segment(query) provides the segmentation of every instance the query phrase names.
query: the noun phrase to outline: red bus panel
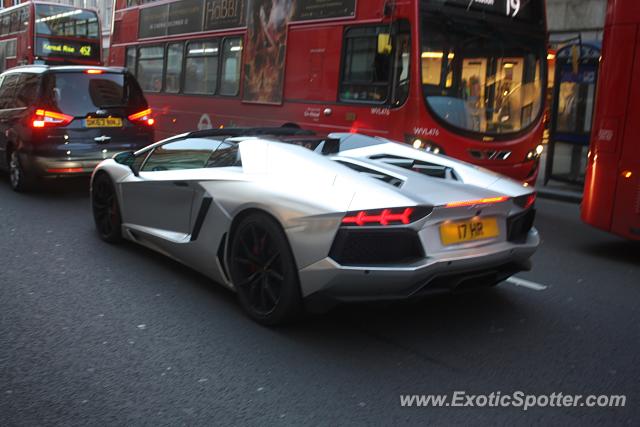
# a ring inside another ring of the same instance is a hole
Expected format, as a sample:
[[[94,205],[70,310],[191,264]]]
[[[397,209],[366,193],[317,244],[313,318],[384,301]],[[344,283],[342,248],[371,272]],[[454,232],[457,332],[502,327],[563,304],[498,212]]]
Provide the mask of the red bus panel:
[[[634,77],[640,75],[640,3],[634,0],[616,0],[609,2],[603,47],[603,52],[593,128],[581,215],[585,222],[601,229],[632,239],[640,239],[640,119],[640,80]]]

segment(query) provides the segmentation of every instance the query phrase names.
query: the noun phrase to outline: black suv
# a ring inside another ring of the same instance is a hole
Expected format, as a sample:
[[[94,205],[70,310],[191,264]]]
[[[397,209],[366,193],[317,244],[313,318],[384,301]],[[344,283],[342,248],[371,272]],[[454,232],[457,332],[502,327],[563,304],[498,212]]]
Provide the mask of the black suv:
[[[154,135],[151,111],[136,79],[123,68],[105,67],[32,65],[13,68],[0,75],[0,169],[8,170],[12,188],[17,191],[27,190],[41,177],[75,176],[90,173],[98,163],[118,152],[136,150],[153,142]]]

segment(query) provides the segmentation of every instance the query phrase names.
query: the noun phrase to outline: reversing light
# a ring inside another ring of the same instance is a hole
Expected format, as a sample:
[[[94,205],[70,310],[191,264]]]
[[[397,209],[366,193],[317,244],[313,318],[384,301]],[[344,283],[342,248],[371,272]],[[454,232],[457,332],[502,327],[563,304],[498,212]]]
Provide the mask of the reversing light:
[[[507,201],[510,198],[505,196],[499,196],[501,197],[485,198],[473,200],[461,201],[447,203],[445,206],[448,208],[471,206],[486,204],[492,204],[499,203]]]
[[[74,119],[73,117],[62,113],[50,111],[43,109],[37,109],[34,114],[34,116],[31,123],[33,128],[39,128],[60,126],[64,126],[70,123]]]
[[[434,210],[430,207],[416,206],[418,207],[411,207],[389,208],[373,210],[364,210],[348,212],[342,220],[342,225],[349,226],[378,226],[401,225],[406,225],[414,222],[426,216]]]
[[[149,108],[142,111],[129,115],[128,118],[131,122],[138,123],[147,124],[145,125],[151,126],[155,123],[155,119],[151,117],[152,110],[153,109]]]
[[[88,69],[84,71],[84,73],[89,74],[103,74],[104,72],[104,70],[94,69]]]

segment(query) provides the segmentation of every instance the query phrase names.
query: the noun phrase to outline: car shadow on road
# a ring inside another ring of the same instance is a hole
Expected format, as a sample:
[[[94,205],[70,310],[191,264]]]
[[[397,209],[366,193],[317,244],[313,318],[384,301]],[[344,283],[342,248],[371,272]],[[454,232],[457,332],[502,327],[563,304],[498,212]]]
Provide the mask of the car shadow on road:
[[[21,194],[26,197],[60,199],[80,199],[89,197],[89,177],[78,177],[76,178],[50,179],[43,180],[37,183],[35,187]],[[10,190],[10,186],[6,174],[0,175],[0,185],[4,185]]]
[[[615,240],[617,241],[612,241],[586,244],[583,249],[583,251],[595,257],[602,258],[616,262],[640,266],[640,241]]]

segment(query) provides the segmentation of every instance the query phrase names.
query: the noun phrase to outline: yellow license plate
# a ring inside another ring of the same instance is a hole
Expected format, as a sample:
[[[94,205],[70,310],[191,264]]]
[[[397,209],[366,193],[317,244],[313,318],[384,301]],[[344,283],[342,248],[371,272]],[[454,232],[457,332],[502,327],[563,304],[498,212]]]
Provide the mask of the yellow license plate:
[[[110,117],[106,118],[86,118],[86,127],[91,128],[116,127],[122,127],[122,118],[117,118]]]
[[[475,218],[463,221],[454,221],[441,224],[440,229],[440,234],[443,245],[448,245],[493,238],[497,237],[499,233],[497,218],[492,217],[486,218]]]

